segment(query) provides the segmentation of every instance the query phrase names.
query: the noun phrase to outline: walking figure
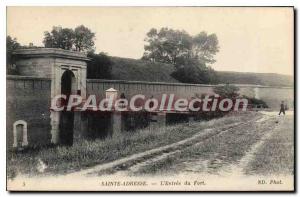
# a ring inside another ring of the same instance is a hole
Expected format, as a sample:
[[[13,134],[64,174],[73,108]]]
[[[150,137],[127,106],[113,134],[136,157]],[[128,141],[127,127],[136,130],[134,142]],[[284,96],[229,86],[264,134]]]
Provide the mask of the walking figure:
[[[280,107],[280,109],[279,116],[282,112],[285,116],[285,108],[284,101],[282,101]]]

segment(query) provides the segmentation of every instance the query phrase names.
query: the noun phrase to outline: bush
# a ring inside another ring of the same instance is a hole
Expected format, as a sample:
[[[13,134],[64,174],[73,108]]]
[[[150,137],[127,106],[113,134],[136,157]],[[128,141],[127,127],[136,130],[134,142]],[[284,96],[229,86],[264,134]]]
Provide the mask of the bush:
[[[220,96],[220,97],[227,98],[235,98],[240,95],[239,94],[239,92],[238,94],[239,88],[233,85],[225,84],[227,85],[214,87],[214,92]]]
[[[258,105],[262,107],[260,108],[268,108],[268,106],[265,101],[264,101],[260,99],[252,98],[245,96],[243,97],[246,98],[248,100],[248,104],[253,105],[259,106]]]

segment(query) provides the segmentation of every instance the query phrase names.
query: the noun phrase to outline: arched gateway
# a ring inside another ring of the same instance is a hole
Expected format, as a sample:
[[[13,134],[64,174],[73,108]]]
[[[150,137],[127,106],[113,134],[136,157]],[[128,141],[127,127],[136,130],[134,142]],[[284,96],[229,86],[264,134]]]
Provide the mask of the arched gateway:
[[[51,81],[51,91],[50,95],[51,99],[57,95],[64,94],[68,95],[73,94],[80,94],[83,99],[86,97],[86,68],[88,59],[86,54],[67,50],[48,48],[36,48],[34,49],[23,49],[17,50],[13,53],[16,59],[16,65],[20,75],[48,79]],[[79,118],[80,115],[75,112],[68,113],[60,112],[56,112],[50,109],[51,142],[55,144],[59,143],[68,144],[72,143],[74,135],[77,134],[74,127],[74,121]]]

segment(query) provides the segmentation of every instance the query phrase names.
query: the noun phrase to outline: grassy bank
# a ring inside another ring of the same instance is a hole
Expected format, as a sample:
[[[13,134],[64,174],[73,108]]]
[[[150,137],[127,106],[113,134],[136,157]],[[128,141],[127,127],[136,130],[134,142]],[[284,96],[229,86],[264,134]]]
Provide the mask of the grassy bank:
[[[103,140],[98,139],[90,141],[83,140],[70,147],[64,146],[60,146],[45,148],[41,150],[29,150],[26,152],[21,153],[9,152],[7,158],[8,177],[13,177],[20,173],[27,174],[38,174],[38,169],[42,162],[47,167],[43,173],[64,173],[78,170],[98,164],[109,162],[123,157],[155,148],[182,140],[195,134],[206,128],[222,126],[228,124],[239,122],[243,122],[252,118],[256,115],[252,113],[245,113],[243,114],[232,114],[221,118],[203,122],[196,122],[192,124],[185,123],[154,130],[145,129],[134,132],[126,132],[114,137]]]
[[[259,149],[255,155],[255,159],[247,166],[246,171],[247,174],[261,174],[265,175],[276,174],[281,174],[285,175],[290,174],[294,174],[294,129],[293,116],[287,116],[281,117],[279,121],[283,121],[281,125],[273,131],[273,135],[265,141],[264,145]]]

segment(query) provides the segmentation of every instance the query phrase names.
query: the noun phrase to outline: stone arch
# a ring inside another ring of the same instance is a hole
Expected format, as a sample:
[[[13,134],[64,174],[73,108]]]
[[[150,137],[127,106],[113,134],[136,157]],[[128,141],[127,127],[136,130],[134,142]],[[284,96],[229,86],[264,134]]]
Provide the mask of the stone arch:
[[[75,75],[74,72],[68,69],[67,69],[62,73],[61,78],[61,94],[77,94],[78,85],[77,84],[77,80]]]
[[[21,146],[27,146],[28,144],[27,127],[27,122],[23,120],[17,120],[19,121],[15,121],[13,125],[13,147],[18,147],[19,144],[18,139],[18,135],[20,135],[18,132],[17,126],[21,126],[22,130],[22,136],[21,136],[22,138]]]

